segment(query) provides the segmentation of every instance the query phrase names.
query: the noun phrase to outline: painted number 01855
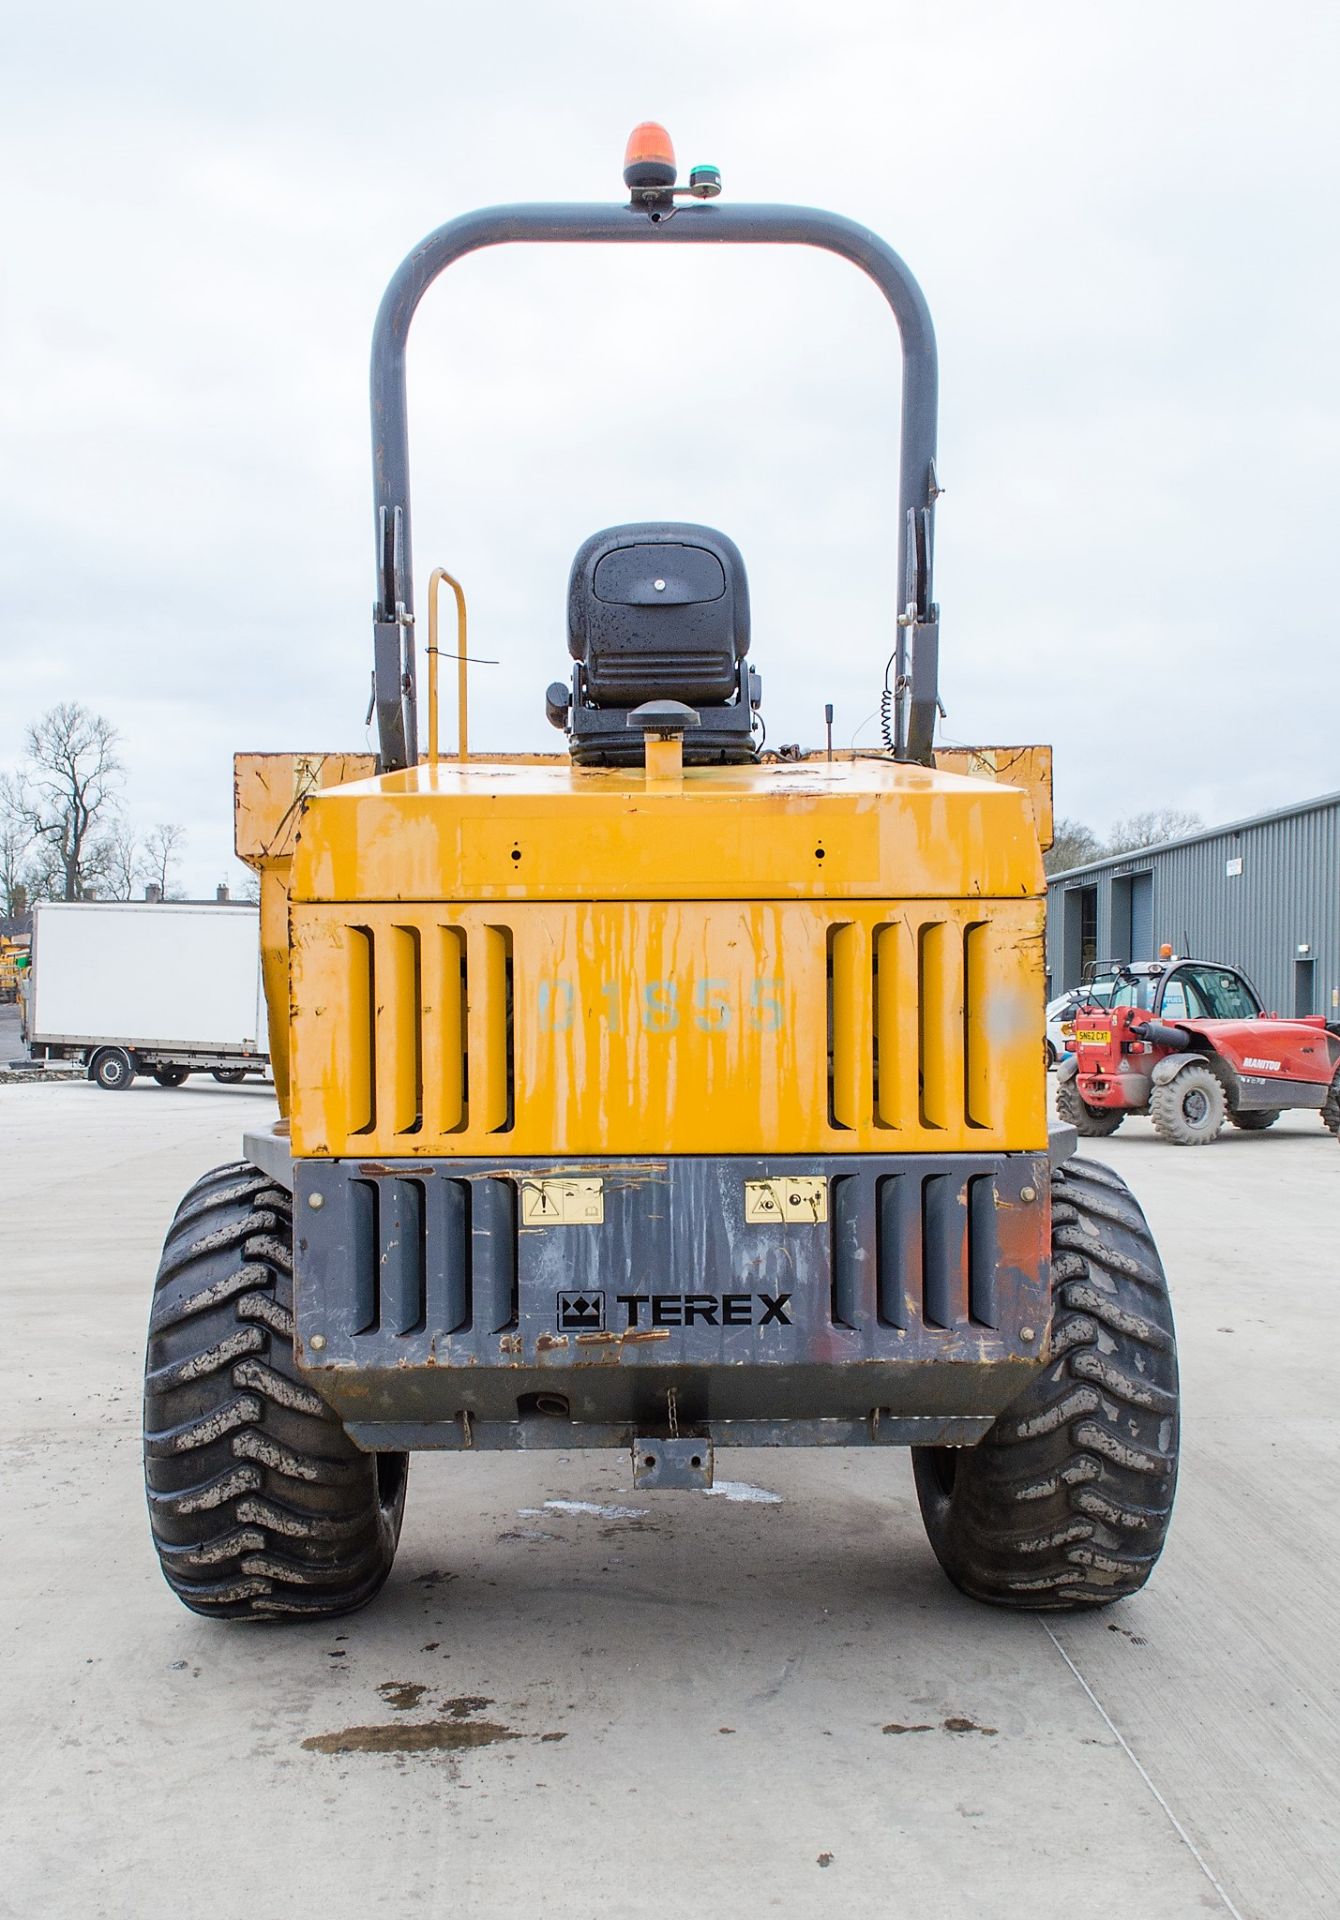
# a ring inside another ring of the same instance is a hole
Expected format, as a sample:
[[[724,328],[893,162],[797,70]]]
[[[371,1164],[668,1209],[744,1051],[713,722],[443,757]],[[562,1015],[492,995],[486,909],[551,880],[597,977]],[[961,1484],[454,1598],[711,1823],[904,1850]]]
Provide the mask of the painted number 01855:
[[[651,1034],[673,1034],[686,1026],[708,1034],[726,1032],[742,1021],[750,1031],[767,1034],[779,1031],[785,1018],[781,979],[764,977],[752,981],[740,1006],[739,983],[722,978],[704,977],[690,983],[672,978],[648,981],[640,987],[625,981],[605,981],[583,1013],[613,1034],[639,1030]],[[537,994],[537,1015],[540,1032],[563,1033],[575,1025],[580,1004],[573,981],[558,978],[539,982]]]

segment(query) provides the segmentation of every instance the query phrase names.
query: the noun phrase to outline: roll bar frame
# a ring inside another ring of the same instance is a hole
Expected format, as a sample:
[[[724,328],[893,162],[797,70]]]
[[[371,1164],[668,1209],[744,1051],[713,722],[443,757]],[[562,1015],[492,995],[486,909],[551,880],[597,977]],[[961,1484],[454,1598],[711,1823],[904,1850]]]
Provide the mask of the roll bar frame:
[[[901,342],[900,517],[895,578],[898,585],[892,749],[898,758],[930,764],[938,695],[938,610],[932,599],[933,531],[938,380],[934,327],[921,289],[898,254],[860,224],[831,213],[783,204],[673,204],[646,200],[641,204],[531,203],[486,208],[453,219],[429,234],[401,263],[384,293],[372,336],[371,389],[377,584],[374,612],[374,698],[383,771],[415,765],[418,753],[406,373],[409,328],[422,296],[447,267],[472,252],[508,244],[797,245],[817,248],[850,260],[877,284],[895,315]]]

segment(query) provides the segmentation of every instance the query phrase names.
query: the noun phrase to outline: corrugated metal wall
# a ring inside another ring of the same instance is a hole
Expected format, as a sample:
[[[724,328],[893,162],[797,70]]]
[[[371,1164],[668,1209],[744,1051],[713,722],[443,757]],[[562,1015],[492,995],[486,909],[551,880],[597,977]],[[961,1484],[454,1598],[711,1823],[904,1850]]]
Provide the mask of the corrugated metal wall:
[[[1329,796],[1305,807],[1215,830],[1191,841],[1129,854],[1049,881],[1047,951],[1050,991],[1055,994],[1079,982],[1079,889],[1096,888],[1098,956],[1143,959],[1153,955],[1129,952],[1129,911],[1118,883],[1131,874],[1150,873],[1152,886],[1152,944],[1170,941],[1178,951],[1239,965],[1249,974],[1271,1010],[1292,1015],[1310,988],[1313,1011],[1340,1021],[1340,796]]]

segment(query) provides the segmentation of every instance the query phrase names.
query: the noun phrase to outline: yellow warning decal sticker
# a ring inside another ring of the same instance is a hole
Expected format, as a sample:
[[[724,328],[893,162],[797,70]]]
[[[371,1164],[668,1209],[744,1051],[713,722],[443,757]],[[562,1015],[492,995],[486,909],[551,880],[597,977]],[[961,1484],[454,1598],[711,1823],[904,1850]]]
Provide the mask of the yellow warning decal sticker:
[[[604,1224],[603,1181],[599,1178],[539,1178],[520,1181],[522,1224],[540,1226],[564,1224]]]
[[[828,1219],[828,1182],[822,1177],[795,1177],[782,1179],[748,1180],[744,1183],[745,1217],[746,1223],[790,1222],[823,1223]]]

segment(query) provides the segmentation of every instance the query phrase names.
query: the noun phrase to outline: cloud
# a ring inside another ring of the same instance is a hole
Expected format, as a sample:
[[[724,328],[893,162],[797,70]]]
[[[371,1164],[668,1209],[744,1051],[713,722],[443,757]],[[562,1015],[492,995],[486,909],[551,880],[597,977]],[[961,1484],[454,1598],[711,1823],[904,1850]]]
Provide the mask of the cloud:
[[[1234,3],[1090,10],[1048,5],[767,7],[724,0],[701,25],[594,3],[467,9],[239,4],[213,15],[131,1],[33,10],[12,34],[0,156],[12,184],[4,272],[0,575],[6,611],[0,765],[13,761],[24,721],[58,698],[82,697],[122,728],[137,816],[186,822],[190,884],[203,891],[229,870],[232,749],[362,745],[373,577],[365,363],[375,303],[400,254],[445,216],[495,199],[616,197],[623,134],[649,111],[673,126],[682,160],[716,159],[730,196],[835,205],[887,235],[924,282],[940,334],[943,394],[938,572],[949,737],[1053,740],[1062,810],[1097,820],[1148,804],[1192,805],[1212,820],[1335,785],[1325,693],[1338,589],[1333,518],[1340,398],[1329,334],[1338,288],[1333,248],[1333,10],[1286,3],[1265,40],[1255,11]],[[879,297],[845,264],[808,256],[559,250],[497,252],[454,268],[423,306],[411,358],[417,572],[447,562],[469,586],[475,649],[505,663],[474,675],[479,744],[549,746],[542,689],[562,667],[565,570],[584,534],[607,522],[667,513],[721,524],[745,550],[771,738],[817,739],[826,699],[845,739],[875,707],[893,616],[897,342]]]

